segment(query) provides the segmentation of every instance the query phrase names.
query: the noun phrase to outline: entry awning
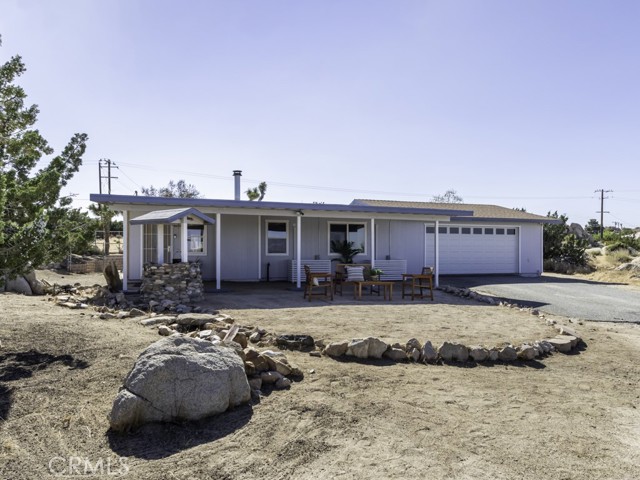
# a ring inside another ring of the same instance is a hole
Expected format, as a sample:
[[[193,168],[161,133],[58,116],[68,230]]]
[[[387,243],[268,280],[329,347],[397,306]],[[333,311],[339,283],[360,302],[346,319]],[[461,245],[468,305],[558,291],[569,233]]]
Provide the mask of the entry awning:
[[[215,220],[199,211],[197,208],[181,208],[179,209],[157,210],[145,214],[130,221],[130,225],[153,224],[178,224],[185,217],[195,217],[204,223],[211,224],[215,224]]]

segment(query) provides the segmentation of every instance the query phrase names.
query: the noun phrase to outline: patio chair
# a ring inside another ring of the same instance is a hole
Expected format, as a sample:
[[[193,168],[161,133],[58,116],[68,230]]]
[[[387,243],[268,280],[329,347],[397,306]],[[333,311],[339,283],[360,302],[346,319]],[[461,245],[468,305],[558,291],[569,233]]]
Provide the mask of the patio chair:
[[[313,296],[320,296],[329,297],[333,301],[333,288],[332,273],[326,273],[312,272],[308,265],[304,265],[304,268],[306,279],[303,298],[308,298],[310,302]],[[323,290],[325,291],[322,293],[316,293],[317,290],[319,292]]]
[[[403,300],[407,296],[411,296],[412,301],[416,298],[424,298],[424,290],[429,290],[431,300],[434,301],[433,292],[433,276],[434,272],[432,267],[423,267],[421,274],[402,274],[402,296]]]

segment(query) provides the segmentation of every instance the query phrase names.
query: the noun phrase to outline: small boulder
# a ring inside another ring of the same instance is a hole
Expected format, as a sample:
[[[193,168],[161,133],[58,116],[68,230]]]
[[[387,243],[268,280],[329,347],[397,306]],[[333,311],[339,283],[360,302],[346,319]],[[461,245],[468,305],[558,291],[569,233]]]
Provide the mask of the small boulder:
[[[275,382],[275,388],[280,389],[286,389],[291,387],[292,381],[288,378],[284,377],[279,379]]]
[[[387,350],[388,346],[386,343],[379,339],[374,337],[370,337],[365,340],[369,340],[368,353],[368,358],[382,358],[383,353]]]
[[[577,338],[565,335],[561,335],[546,341],[551,344],[556,350],[562,353],[569,353],[572,348],[572,340]]]
[[[470,346],[469,349],[469,354],[473,361],[478,362],[482,362],[486,361],[489,357],[489,352],[487,349],[480,346]]]
[[[530,361],[536,358],[537,354],[536,349],[532,346],[524,344],[518,348],[517,355],[520,360]]]
[[[181,325],[193,327],[201,327],[210,322],[216,322],[216,315],[197,313],[184,313],[177,316],[176,322]]]
[[[162,336],[169,336],[176,332],[166,325],[160,325],[158,328],[158,333]]]
[[[507,362],[511,362],[516,360],[518,355],[516,349],[509,345],[504,347],[498,351],[498,357],[500,361]]]
[[[262,372],[260,375],[261,380],[263,384],[273,384],[285,377],[284,376],[277,372],[273,371],[265,371],[267,372]]]
[[[364,359],[368,358],[368,347],[369,347],[367,339],[354,339],[349,342],[347,350],[346,355]]]
[[[421,351],[419,349],[415,348],[409,348],[406,354],[410,361],[417,362],[419,361],[421,355]]]
[[[323,353],[328,356],[333,357],[339,357],[346,354],[349,345],[349,341],[343,341],[341,342],[335,342],[331,343],[324,348]]]
[[[449,342],[445,342],[438,348],[438,354],[441,359],[445,361],[449,362],[453,361],[464,362],[468,360],[468,351],[467,347],[461,344],[454,344]]]
[[[437,359],[437,352],[430,341],[426,341],[422,347],[419,361],[426,363],[434,363]]]
[[[392,347],[384,352],[383,357],[396,362],[402,361],[406,361],[408,359],[407,354],[403,349],[397,348]]]

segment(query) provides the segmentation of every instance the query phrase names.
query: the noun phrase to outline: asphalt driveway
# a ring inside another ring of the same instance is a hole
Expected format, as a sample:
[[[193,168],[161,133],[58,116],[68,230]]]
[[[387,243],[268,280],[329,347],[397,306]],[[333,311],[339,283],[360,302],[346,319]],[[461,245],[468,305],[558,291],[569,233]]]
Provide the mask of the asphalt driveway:
[[[640,289],[620,284],[603,283],[565,276],[547,274],[536,278],[512,276],[440,276],[440,285],[449,285],[462,288],[466,288],[500,297],[521,305],[534,307],[544,312],[587,320],[619,322],[640,323]]]

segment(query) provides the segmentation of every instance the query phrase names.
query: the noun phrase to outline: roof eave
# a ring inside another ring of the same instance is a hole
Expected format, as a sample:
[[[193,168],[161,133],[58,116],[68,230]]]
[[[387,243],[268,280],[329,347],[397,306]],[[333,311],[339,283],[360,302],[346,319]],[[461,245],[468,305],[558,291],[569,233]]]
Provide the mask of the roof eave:
[[[424,215],[433,215],[450,217],[455,214],[473,216],[473,210],[466,211],[443,209],[427,209],[400,207],[384,207],[357,205],[331,204],[316,204],[302,203],[251,201],[216,199],[207,199],[152,197],[118,195],[90,194],[90,200],[97,203],[166,206],[181,206],[227,208],[245,208],[271,210],[308,211],[331,212],[378,213]]]

